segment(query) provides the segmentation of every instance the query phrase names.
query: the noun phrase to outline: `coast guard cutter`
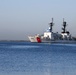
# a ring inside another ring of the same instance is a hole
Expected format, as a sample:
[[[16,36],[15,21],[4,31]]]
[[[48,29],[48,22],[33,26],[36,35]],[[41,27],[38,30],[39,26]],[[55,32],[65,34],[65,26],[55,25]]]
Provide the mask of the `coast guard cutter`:
[[[43,42],[47,43],[56,42],[61,42],[59,43],[64,42],[71,42],[73,40],[71,35],[69,31],[66,30],[67,22],[66,24],[66,20],[65,22],[63,18],[63,26],[61,34],[57,33],[59,32],[54,33],[52,30],[54,23],[53,24],[53,19],[52,17],[52,21],[49,25],[49,27],[47,31],[43,33],[45,34],[41,35],[38,34],[34,36],[28,36],[29,40],[32,42],[36,42],[40,43]]]

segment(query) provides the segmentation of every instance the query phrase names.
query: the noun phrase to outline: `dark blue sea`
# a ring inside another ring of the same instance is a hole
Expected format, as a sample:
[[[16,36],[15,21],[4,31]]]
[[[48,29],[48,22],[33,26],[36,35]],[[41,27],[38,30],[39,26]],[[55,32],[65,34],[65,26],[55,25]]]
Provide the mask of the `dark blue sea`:
[[[0,75],[76,75],[76,44],[60,44],[56,43],[50,44],[52,43],[38,43],[22,42],[0,42]]]

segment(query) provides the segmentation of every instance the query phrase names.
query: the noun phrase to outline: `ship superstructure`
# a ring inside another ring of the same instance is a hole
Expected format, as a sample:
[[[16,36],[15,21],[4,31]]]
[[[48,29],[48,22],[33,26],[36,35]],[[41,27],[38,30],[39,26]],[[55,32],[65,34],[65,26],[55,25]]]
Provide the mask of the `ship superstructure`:
[[[63,18],[63,26],[62,30],[63,30],[61,33],[63,41],[64,40],[71,40],[72,38],[70,32],[66,30],[67,23],[66,20],[65,22]]]
[[[53,31],[53,27],[54,23],[53,23],[53,19],[52,17],[52,22],[50,23],[49,24],[49,29],[45,32],[44,33],[43,37],[42,35],[41,38],[42,42],[51,42],[49,41],[54,40]]]

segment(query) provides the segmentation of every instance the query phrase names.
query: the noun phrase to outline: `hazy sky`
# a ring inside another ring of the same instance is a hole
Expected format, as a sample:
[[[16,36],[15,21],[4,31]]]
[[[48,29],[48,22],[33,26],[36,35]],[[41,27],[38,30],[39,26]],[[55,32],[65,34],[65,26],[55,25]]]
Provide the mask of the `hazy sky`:
[[[54,19],[54,24],[53,31],[56,32],[61,32],[63,18],[65,18],[65,21],[67,21],[68,26],[67,28],[73,36],[76,36],[76,9],[76,0],[0,0],[0,40],[21,40],[28,39],[28,35],[33,35],[38,33],[41,34],[50,26],[48,25],[51,21],[52,16]]]

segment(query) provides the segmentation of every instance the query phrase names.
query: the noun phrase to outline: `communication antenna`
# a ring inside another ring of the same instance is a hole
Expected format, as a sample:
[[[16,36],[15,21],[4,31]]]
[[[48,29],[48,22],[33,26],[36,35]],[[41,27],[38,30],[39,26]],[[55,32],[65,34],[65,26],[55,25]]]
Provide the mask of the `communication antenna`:
[[[52,28],[54,24],[53,22],[53,18],[52,17],[52,22],[50,24],[50,32],[52,32]]]
[[[63,17],[63,28],[62,29],[64,34],[66,31],[66,20],[65,22]]]

